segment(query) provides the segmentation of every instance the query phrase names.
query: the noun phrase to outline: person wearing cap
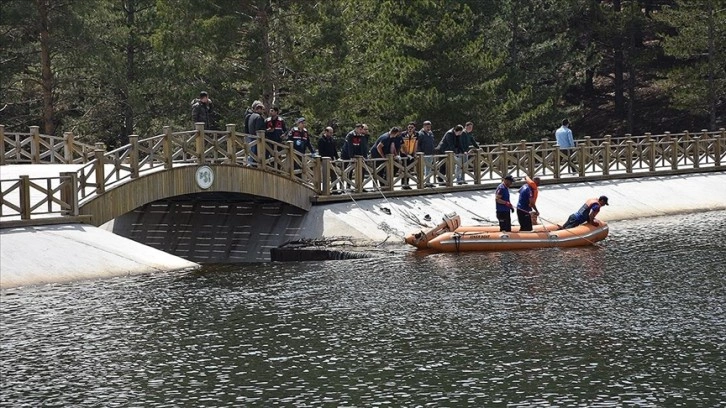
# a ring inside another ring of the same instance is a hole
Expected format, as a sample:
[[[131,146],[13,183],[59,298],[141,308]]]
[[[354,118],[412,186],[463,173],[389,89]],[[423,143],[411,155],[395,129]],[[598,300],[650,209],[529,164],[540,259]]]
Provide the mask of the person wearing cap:
[[[561,229],[566,229],[575,227],[585,223],[589,223],[595,226],[599,226],[600,223],[595,218],[603,205],[608,205],[608,197],[603,195],[598,198],[593,198],[589,199],[582,205],[578,211],[570,215],[568,219]]]
[[[213,129],[213,119],[212,102],[206,91],[201,91],[199,97],[195,99],[191,102],[192,108],[192,119],[194,123],[204,123],[204,129]]]
[[[301,117],[296,120],[295,125],[290,132],[290,140],[292,140],[294,149],[304,155],[307,149],[312,154],[316,153],[311,142],[309,133],[305,126],[306,122],[304,117]]]
[[[429,179],[429,178],[433,171],[433,156],[435,153],[435,139],[434,134],[431,129],[433,124],[427,120],[423,122],[423,127],[419,130],[417,146],[417,152],[424,153],[424,169],[425,187],[431,188],[435,186]]]
[[[514,181],[514,179],[511,175],[507,175],[503,179],[501,184],[497,188],[495,192],[496,211],[496,215],[499,223],[500,231],[505,232],[511,232],[511,215],[514,211],[514,207],[510,201],[510,194],[509,189]]]
[[[535,216],[539,214],[536,206],[536,202],[538,194],[538,187],[540,183],[540,178],[538,177],[530,178],[525,176],[525,183],[519,190],[519,194],[517,208],[517,216],[520,226],[520,231],[533,231],[533,215]]]
[[[255,142],[257,131],[262,130],[266,130],[265,120],[263,116],[265,109],[264,105],[260,100],[255,100],[246,112],[245,116],[244,131],[247,136],[247,143],[251,144]],[[253,166],[255,165],[256,161],[255,159],[257,155],[257,145],[254,144],[251,149],[251,154],[248,159],[248,163]]]

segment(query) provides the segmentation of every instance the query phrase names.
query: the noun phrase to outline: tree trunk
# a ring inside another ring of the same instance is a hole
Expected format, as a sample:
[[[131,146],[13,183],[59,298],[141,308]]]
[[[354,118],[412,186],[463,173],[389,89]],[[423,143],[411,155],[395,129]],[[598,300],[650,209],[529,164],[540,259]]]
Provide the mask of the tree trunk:
[[[716,85],[714,75],[716,67],[715,60],[715,13],[713,1],[708,1],[708,83],[710,116],[709,125],[710,130],[716,130],[716,107],[717,103],[716,90]]]
[[[40,51],[42,99],[42,110],[43,130],[44,134],[53,135],[55,131],[55,123],[53,93],[54,83],[53,73],[51,67],[49,5],[47,0],[36,0],[36,5],[38,12],[38,27]]]
[[[272,77],[274,70],[272,62],[272,51],[270,45],[270,31],[271,33],[270,21],[272,10],[268,11],[265,7],[260,7],[257,17],[262,33],[260,47],[260,52],[262,56],[263,70],[261,74],[262,84],[262,100],[267,108],[276,103],[276,96],[274,93]]]
[[[123,88],[122,94],[124,109],[124,134],[119,136],[121,140],[118,141],[123,145],[127,143],[128,139],[128,135],[133,134],[134,119],[132,102],[130,95],[130,90],[135,80],[135,26],[135,0],[126,0],[124,9],[126,14],[126,24],[129,30],[126,46],[126,82]]]
[[[614,47],[614,83],[615,113],[617,119],[623,119],[625,110],[624,85],[624,63],[622,34],[619,28],[615,34]],[[621,4],[620,0],[613,0],[613,8],[619,21],[621,18]]]

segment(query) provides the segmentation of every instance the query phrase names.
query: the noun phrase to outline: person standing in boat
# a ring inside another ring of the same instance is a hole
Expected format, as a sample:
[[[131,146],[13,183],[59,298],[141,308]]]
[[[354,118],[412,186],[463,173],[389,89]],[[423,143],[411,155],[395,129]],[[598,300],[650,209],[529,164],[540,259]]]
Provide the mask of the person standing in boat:
[[[595,218],[603,205],[608,205],[608,197],[603,195],[598,198],[594,198],[587,200],[583,206],[576,212],[570,215],[566,223],[562,227],[561,229],[566,229],[575,227],[585,223],[589,223],[595,226],[599,226],[601,224]]]
[[[533,215],[538,215],[539,213],[536,204],[538,193],[538,187],[540,183],[540,177],[535,177],[532,179],[525,177],[525,183],[519,190],[519,195],[517,207],[517,216],[520,226],[520,231],[533,231]]]
[[[511,175],[507,175],[503,179],[502,183],[497,187],[495,194],[496,210],[496,215],[499,223],[500,231],[505,232],[511,232],[511,215],[514,211],[514,207],[510,201],[510,194],[509,190],[514,180]]]

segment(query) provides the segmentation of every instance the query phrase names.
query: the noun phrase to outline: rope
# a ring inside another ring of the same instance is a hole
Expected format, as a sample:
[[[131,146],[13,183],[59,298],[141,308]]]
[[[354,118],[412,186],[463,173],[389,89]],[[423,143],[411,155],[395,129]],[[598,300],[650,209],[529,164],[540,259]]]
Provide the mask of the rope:
[[[403,219],[407,220],[412,224],[416,226],[420,226],[430,228],[430,225],[422,223],[417,216],[413,213],[409,211],[399,210],[401,209],[394,209],[401,214],[400,215]],[[385,196],[377,183],[375,183],[374,186],[379,193],[384,199],[389,206],[389,207],[394,208],[392,202]],[[401,234],[402,239],[406,235]]]
[[[455,200],[451,199],[449,200],[453,203],[458,207],[468,212],[473,215],[474,215],[474,220],[478,221],[482,221],[494,224],[495,222],[490,219],[483,217],[476,213],[458,204]],[[442,193],[438,192],[443,198],[448,200]]]
[[[376,223],[370,215],[362,208],[348,191],[345,192],[351,200],[358,209],[362,211],[369,220],[380,230],[387,234],[387,237],[380,244],[376,245],[379,246],[387,242],[391,235],[397,236],[401,238],[405,238],[405,234],[392,227],[385,222]],[[385,200],[390,203],[386,197],[381,193]]]

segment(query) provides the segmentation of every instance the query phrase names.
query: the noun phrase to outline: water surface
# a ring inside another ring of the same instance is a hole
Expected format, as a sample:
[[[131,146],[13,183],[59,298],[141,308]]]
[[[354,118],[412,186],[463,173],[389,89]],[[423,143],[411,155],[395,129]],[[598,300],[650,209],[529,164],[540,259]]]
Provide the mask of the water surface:
[[[725,211],[611,223],[611,236],[596,247],[508,252],[424,255],[403,247],[395,247],[383,258],[339,261],[208,266],[195,273],[140,276],[9,290],[2,294],[1,384],[0,403],[10,406],[411,406],[622,406],[723,406],[726,402],[726,276]]]

